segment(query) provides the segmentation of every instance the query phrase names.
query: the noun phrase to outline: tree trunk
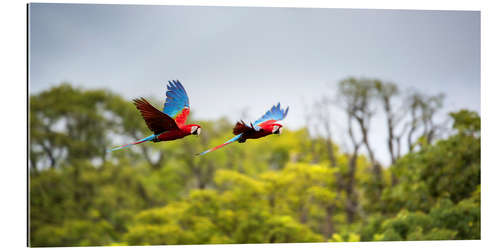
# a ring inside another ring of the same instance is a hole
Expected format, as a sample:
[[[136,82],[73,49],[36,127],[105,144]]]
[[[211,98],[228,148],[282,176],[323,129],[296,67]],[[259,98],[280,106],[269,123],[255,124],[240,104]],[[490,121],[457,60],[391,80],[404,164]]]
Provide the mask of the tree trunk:
[[[353,151],[349,159],[349,169],[347,177],[347,183],[344,188],[345,188],[347,196],[346,212],[348,221],[348,223],[353,223],[357,212],[357,207],[358,203],[357,198],[355,191],[356,180],[355,176],[357,165],[358,152],[361,145],[361,141],[357,141],[353,132],[352,119],[352,115],[348,112],[348,134],[350,139],[353,146]]]
[[[368,128],[367,128],[365,123],[365,119],[362,118],[358,116],[354,116],[356,119],[360,127],[362,134],[362,140],[368,152],[370,160],[372,164],[372,169],[376,185],[377,190],[376,191],[376,195],[375,200],[378,200],[382,191],[384,185],[383,183],[382,174],[382,170],[380,165],[375,158],[373,151],[369,143],[368,134]]]
[[[386,112],[386,117],[388,129],[388,136],[387,140],[388,148],[390,154],[391,160],[391,164],[392,166],[395,162],[396,158],[395,159],[394,144],[394,123],[392,110],[390,100],[388,96],[385,96],[383,99],[385,114]]]
[[[355,192],[355,176],[357,165],[358,151],[357,153],[358,149],[357,147],[349,159],[349,169],[347,177],[347,184],[345,189],[346,191],[348,203],[347,202],[346,208],[347,220],[349,224],[354,222],[357,211],[358,202],[357,201],[357,196]]]
[[[416,130],[417,126],[416,113],[415,108],[412,108],[411,115],[411,125],[410,130],[408,134],[407,140],[408,146],[408,151],[410,154],[413,150],[413,142],[412,140],[413,134]]]
[[[325,218],[325,224],[324,222],[322,233],[325,240],[327,240],[331,237],[334,232],[334,225],[332,221],[334,210],[334,205],[330,205],[325,208],[326,215]]]
[[[56,167],[56,160],[51,150],[50,151],[50,146],[47,146],[43,143],[39,144],[41,145],[44,151],[47,155],[49,158],[50,164],[50,168],[53,169]]]

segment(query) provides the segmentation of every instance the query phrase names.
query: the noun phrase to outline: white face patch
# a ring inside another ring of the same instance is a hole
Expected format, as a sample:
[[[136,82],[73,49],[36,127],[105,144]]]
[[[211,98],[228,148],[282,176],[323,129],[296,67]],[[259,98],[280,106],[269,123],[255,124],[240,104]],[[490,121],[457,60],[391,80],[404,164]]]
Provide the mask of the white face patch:
[[[193,134],[197,131],[198,127],[194,126],[192,126],[191,129],[191,134]]]
[[[274,126],[273,127],[272,132],[273,134],[277,132],[278,130],[279,132],[280,127],[276,125]]]

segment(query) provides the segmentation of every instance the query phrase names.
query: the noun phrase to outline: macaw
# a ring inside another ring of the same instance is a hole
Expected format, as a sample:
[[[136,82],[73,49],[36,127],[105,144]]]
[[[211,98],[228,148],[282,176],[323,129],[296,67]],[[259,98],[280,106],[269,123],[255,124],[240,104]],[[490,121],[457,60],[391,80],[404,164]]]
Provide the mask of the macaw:
[[[134,99],[133,101],[136,107],[140,112],[148,127],[154,134],[135,142],[116,147],[107,151],[113,151],[137,144],[149,141],[155,142],[175,140],[182,138],[188,135],[200,135],[201,131],[201,126],[196,124],[185,124],[190,111],[189,100],[185,90],[181,83],[177,80],[169,81],[167,85],[166,98],[162,112],[154,107],[144,98]]]
[[[256,139],[272,134],[282,134],[282,125],[277,123],[276,122],[284,119],[287,115],[289,108],[288,106],[285,110],[280,107],[280,102],[269,110],[259,119],[249,125],[242,121],[237,122],[233,130],[234,137],[222,144],[198,154],[198,155],[202,155],[216,150],[234,142],[237,141],[240,143],[244,143],[248,139]]]

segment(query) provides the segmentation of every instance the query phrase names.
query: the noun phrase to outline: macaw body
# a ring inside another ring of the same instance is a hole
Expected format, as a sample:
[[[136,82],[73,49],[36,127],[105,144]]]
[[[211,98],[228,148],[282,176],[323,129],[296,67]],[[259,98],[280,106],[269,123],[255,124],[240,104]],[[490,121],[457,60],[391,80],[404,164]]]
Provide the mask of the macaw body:
[[[250,123],[250,126],[246,124],[242,121],[237,122],[233,130],[234,137],[222,144],[198,154],[198,155],[202,155],[216,150],[227,145],[237,141],[240,143],[244,143],[248,139],[258,139],[266,136],[272,134],[282,134],[282,125],[276,122],[284,119],[287,114],[289,109],[288,107],[284,110],[280,108],[280,102],[274,106],[268,111],[259,119],[253,123]]]
[[[256,131],[255,127],[246,125],[243,121],[238,122],[233,129],[233,134],[237,135],[241,134],[237,141],[240,143],[244,143],[248,139],[258,139],[266,136],[272,134],[277,134],[281,133],[282,124],[275,123],[275,120],[270,120],[257,126],[261,128]]]
[[[160,134],[156,135],[156,138],[152,140],[153,142],[168,141],[180,139],[186,136],[191,135],[192,135],[192,130],[194,126],[195,129],[197,125],[191,124],[182,126],[177,130],[172,130],[163,132]]]
[[[196,124],[185,124],[190,111],[188,96],[180,81],[169,81],[167,87],[166,98],[163,110],[163,112],[155,108],[144,98],[134,99],[133,101],[136,107],[140,112],[148,127],[154,134],[132,143],[127,144],[108,150],[112,151],[149,141],[155,142],[175,140],[182,138],[188,135],[199,135],[201,132],[201,126]]]

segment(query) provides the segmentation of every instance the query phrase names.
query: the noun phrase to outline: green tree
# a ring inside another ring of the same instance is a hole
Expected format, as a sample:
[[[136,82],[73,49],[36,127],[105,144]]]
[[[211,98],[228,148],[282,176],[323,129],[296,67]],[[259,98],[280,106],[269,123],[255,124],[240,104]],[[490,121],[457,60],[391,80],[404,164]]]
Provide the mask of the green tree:
[[[439,99],[430,106],[415,108],[415,118],[418,122],[414,135],[421,135],[418,145],[409,154],[398,156],[390,168],[379,168],[381,181],[388,184],[392,177],[399,181],[383,186],[380,197],[375,197],[374,156],[366,155],[359,148],[367,146],[362,134],[353,131],[363,113],[357,107],[370,104],[383,106],[385,102],[371,102],[377,96],[377,81],[351,79],[344,83],[345,90],[353,105],[348,122],[353,150],[337,145],[330,136],[312,135],[310,129],[287,130],[280,136],[273,135],[259,140],[250,140],[243,144],[237,143],[201,157],[193,156],[230,138],[232,123],[223,117],[212,121],[200,121],[204,132],[200,137],[187,137],[181,140],[158,143],[146,143],[110,153],[105,151],[112,146],[142,138],[151,133],[132,103],[106,90],[85,90],[66,83],[30,96],[30,142],[29,146],[30,186],[30,246],[141,245],[178,244],[304,242],[400,240],[480,239],[480,118],[477,113],[466,110],[450,113],[453,124],[447,138],[436,137],[434,117]],[[353,93],[371,87],[370,95],[359,99]],[[370,112],[379,106],[364,106]],[[396,142],[402,135],[395,134]],[[189,117],[196,119],[194,111]]]

